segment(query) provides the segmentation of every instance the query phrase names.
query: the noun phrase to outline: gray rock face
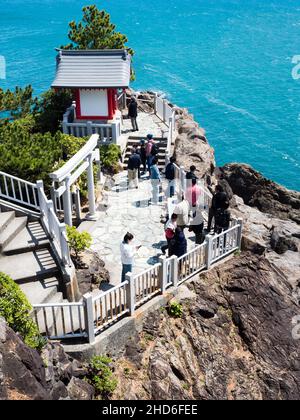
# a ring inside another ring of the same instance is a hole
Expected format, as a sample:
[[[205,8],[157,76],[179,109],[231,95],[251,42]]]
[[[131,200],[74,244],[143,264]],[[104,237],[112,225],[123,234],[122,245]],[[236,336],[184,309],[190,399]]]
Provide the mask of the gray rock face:
[[[184,313],[183,319],[171,319],[166,312],[153,314],[145,321],[145,330],[152,336],[151,341],[145,341],[145,331],[140,334],[138,346],[142,345],[144,349],[141,367],[133,369],[130,379],[123,377],[122,368],[129,361],[126,357],[120,360],[116,371],[119,376],[120,384],[114,397],[127,399],[129,394],[133,399],[227,399],[298,399],[300,395],[300,352],[299,343],[292,338],[292,320],[299,312],[298,302],[293,296],[293,289],[289,282],[265,257],[244,253],[192,282],[189,287],[196,293],[196,297],[183,301]],[[154,328],[151,332],[151,324],[155,316]]]
[[[43,350],[41,355],[36,351],[26,346],[22,340],[10,329],[2,318],[0,318],[0,400],[47,400],[70,399],[92,399],[94,395],[94,388],[82,381],[87,372],[82,365],[68,357],[61,346],[57,343],[52,345],[48,344]]]
[[[188,170],[192,164],[197,167],[197,175],[200,179],[204,179],[208,186],[215,184],[215,178],[214,173],[216,165],[213,148],[209,145],[205,135],[205,131],[194,121],[192,116],[184,109],[178,109],[177,114],[178,136],[175,142],[174,152],[178,164]]]
[[[233,193],[241,197],[247,205],[258,208],[260,211],[285,220],[290,219],[300,225],[300,193],[295,191],[290,191],[279,185],[265,178],[259,173],[249,166],[241,164],[230,164],[221,168],[224,177],[231,187],[233,191]]]

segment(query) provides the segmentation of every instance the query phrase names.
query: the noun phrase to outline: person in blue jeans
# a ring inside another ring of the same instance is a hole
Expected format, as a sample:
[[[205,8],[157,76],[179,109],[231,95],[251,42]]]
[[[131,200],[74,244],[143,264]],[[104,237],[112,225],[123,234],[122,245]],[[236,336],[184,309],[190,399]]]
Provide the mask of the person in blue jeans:
[[[121,279],[122,283],[126,281],[126,274],[131,273],[132,273],[134,262],[134,257],[136,253],[140,247],[135,247],[133,244],[134,236],[130,233],[128,232],[125,236],[120,246],[121,255],[122,267],[122,277]]]
[[[152,185],[153,197],[152,199],[154,204],[158,204],[159,200],[160,191],[161,177],[158,166],[158,158],[154,157],[151,164],[150,173],[151,183]]]

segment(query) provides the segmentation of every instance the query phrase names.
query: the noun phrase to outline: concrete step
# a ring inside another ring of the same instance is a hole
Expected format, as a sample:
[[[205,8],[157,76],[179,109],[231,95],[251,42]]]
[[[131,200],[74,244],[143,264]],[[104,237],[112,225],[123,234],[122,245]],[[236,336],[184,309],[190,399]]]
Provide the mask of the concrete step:
[[[11,220],[7,226],[2,232],[0,235],[0,252],[20,233],[26,226],[28,220],[27,217],[19,217]]]
[[[24,253],[35,250],[46,248],[50,247],[50,242],[40,222],[36,221],[37,222],[29,222],[25,228],[18,234],[16,236],[3,250],[3,255],[14,255]]]
[[[31,282],[20,284],[21,289],[27,297],[31,304],[40,304],[48,302],[53,298],[58,295],[59,283],[58,279],[56,277],[52,277],[48,279]]]
[[[0,234],[7,228],[10,223],[15,217],[15,212],[13,211],[8,211],[4,212],[0,212]]]
[[[49,249],[42,249],[17,255],[3,256],[0,259],[0,270],[13,278],[13,280],[20,283],[24,282],[49,278],[57,275],[58,271],[58,268]]]

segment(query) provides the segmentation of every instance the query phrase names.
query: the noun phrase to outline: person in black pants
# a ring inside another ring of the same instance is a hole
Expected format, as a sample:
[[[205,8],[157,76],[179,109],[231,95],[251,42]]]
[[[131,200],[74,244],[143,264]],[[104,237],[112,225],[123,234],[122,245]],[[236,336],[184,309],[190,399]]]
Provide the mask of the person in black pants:
[[[175,165],[176,161],[175,157],[171,157],[170,159],[170,163],[167,165],[165,173],[166,178],[168,181],[168,197],[171,198],[175,195]]]
[[[147,162],[146,147],[145,140],[141,140],[140,144],[140,148],[139,150],[141,161],[143,168],[143,174],[145,174],[147,170]]]
[[[223,209],[227,206],[228,200],[227,194],[224,191],[224,190],[221,185],[217,185],[216,188],[215,193],[212,200],[212,204],[210,209],[209,211],[208,224],[207,231],[210,232],[211,230],[212,224],[212,220],[215,219],[216,213],[218,209]]]
[[[137,125],[138,110],[138,106],[136,98],[133,95],[128,106],[128,115],[131,120],[133,131],[139,131],[138,124]]]

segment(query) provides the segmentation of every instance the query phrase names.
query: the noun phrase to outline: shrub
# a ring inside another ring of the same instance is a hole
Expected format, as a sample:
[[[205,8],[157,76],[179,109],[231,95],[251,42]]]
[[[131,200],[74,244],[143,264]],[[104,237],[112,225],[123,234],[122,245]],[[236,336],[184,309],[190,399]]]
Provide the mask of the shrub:
[[[9,326],[17,333],[19,334],[27,345],[38,350],[39,350],[45,345],[45,341],[41,336],[36,325],[30,315],[32,308],[27,299],[17,284],[8,276],[0,272],[0,316],[4,318]]]
[[[109,357],[101,355],[103,356],[96,356],[92,358],[90,363],[89,370],[89,375],[87,381],[95,387],[97,397],[100,399],[108,399],[110,395],[114,392],[118,384],[117,380],[113,375],[112,369],[110,365],[113,361]]]
[[[119,146],[114,144],[109,144],[111,145],[105,145],[100,147],[100,152],[101,162],[102,168],[115,173],[118,171],[118,166],[121,155],[120,147]]]
[[[69,245],[72,251],[74,252],[76,259],[78,259],[80,253],[83,252],[91,247],[92,243],[92,239],[91,235],[87,232],[80,232],[73,226],[74,227],[67,226],[67,232]]]
[[[168,310],[168,312],[171,317],[176,318],[181,318],[183,315],[183,309],[182,305],[177,302],[173,302],[169,305]]]

